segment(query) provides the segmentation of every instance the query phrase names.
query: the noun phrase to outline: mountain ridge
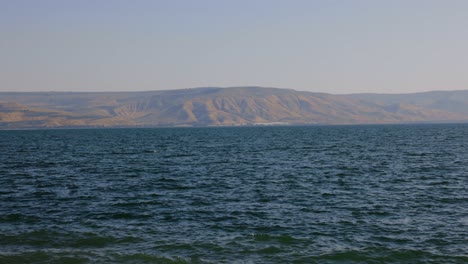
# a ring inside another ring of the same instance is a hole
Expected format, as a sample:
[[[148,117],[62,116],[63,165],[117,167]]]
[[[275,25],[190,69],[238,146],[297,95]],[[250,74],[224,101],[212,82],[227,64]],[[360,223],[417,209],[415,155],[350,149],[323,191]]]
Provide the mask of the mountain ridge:
[[[255,86],[222,88],[218,87],[205,87],[173,90],[130,92],[0,92],[0,129],[24,128],[93,127],[114,127],[189,126],[226,126],[268,124],[289,124],[293,125],[310,124],[374,124],[428,122],[468,122],[468,91],[439,91],[405,94],[350,94],[342,95]]]

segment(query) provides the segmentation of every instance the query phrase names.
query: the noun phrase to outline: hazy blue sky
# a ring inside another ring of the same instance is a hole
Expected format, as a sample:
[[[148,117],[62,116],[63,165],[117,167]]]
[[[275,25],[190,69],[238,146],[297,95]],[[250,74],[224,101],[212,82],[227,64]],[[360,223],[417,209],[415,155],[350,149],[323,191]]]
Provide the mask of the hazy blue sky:
[[[256,85],[333,93],[378,92],[390,93],[441,90],[468,89],[468,0],[368,0],[321,0],[125,0],[0,0],[0,91],[128,91],[170,89],[206,86],[233,86]]]

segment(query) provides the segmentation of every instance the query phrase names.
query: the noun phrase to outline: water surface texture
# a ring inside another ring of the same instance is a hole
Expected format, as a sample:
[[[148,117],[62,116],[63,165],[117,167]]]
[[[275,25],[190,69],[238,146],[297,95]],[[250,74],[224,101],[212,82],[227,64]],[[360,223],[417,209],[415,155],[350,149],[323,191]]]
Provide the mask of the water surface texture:
[[[468,263],[468,125],[446,125],[313,126],[305,127],[176,128],[0,131],[0,263],[362,263]]]

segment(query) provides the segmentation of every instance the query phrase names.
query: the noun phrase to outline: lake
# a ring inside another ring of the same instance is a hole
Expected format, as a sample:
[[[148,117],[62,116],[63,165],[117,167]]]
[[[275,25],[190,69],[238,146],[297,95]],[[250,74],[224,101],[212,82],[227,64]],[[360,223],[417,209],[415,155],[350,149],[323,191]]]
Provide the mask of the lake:
[[[0,263],[363,263],[468,263],[468,124],[421,125],[308,126],[115,129],[35,130],[0,131]]]

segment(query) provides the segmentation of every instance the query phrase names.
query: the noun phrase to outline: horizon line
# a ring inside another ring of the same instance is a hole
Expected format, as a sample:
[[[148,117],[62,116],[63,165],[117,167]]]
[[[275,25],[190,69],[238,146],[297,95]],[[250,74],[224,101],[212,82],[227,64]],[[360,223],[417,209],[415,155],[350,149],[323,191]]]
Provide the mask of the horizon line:
[[[85,93],[89,94],[96,93],[135,93],[156,92],[177,91],[183,90],[206,89],[224,89],[247,88],[276,89],[279,90],[290,90],[298,92],[317,93],[321,94],[340,95],[376,94],[383,95],[394,95],[417,94],[421,93],[442,92],[451,92],[468,91],[468,89],[440,90],[431,90],[415,92],[398,92],[394,93],[388,92],[367,92],[345,93],[332,93],[316,91],[303,90],[292,88],[270,87],[266,86],[246,85],[244,86],[203,86],[180,88],[153,90],[124,91],[61,91],[57,90],[31,91],[0,91],[0,93],[37,93]]]

